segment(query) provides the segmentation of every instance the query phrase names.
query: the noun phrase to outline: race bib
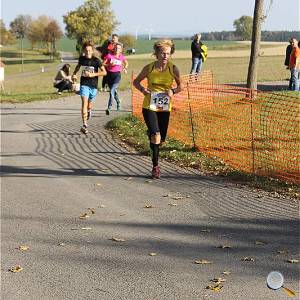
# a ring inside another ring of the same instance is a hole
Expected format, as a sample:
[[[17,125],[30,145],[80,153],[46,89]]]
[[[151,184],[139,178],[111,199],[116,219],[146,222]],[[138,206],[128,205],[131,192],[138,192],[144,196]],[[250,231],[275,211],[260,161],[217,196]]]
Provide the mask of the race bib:
[[[122,65],[122,61],[117,59],[112,58],[110,61],[111,65],[116,66],[121,66]]]
[[[87,72],[92,73],[94,73],[95,69],[93,66],[83,66],[82,75],[85,76]]]
[[[150,105],[150,109],[156,111],[170,111],[170,98],[166,93],[162,92],[154,92],[152,93],[151,94]]]

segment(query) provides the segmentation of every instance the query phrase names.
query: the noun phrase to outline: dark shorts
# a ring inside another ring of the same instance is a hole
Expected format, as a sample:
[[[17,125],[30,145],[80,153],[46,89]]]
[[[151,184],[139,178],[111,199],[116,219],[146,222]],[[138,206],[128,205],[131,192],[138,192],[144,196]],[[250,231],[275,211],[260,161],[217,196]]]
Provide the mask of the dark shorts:
[[[148,132],[149,136],[156,135],[154,134],[160,133],[161,137],[161,141],[165,141],[167,133],[168,127],[169,122],[170,112],[157,112],[146,109],[143,109],[142,111],[144,119],[145,122],[148,129]]]

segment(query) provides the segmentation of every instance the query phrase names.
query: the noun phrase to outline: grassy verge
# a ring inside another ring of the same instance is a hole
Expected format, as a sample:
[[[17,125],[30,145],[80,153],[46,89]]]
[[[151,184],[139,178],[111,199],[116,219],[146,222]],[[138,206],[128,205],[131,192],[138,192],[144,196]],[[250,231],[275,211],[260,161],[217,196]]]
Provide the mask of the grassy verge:
[[[221,159],[209,157],[202,153],[194,150],[194,149],[172,138],[168,138],[167,142],[161,147],[160,156],[166,160],[174,162],[183,167],[191,167],[197,169],[204,175],[212,175],[221,177],[232,182],[249,186],[253,188],[259,189],[270,192],[276,196],[287,196],[300,199],[300,186],[291,184],[274,179],[251,175],[235,170],[223,163]],[[143,122],[130,115],[115,118],[107,124],[107,128],[112,132],[114,136],[118,138],[132,147],[140,154],[149,155],[149,142],[146,133],[146,128]]]

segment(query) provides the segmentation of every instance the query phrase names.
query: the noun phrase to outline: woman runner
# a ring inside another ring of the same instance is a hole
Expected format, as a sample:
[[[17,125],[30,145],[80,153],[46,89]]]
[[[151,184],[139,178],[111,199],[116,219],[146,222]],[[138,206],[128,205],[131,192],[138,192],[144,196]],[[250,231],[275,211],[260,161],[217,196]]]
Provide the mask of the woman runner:
[[[159,179],[160,177],[160,168],[158,164],[159,152],[159,145],[165,141],[167,133],[170,113],[171,111],[171,99],[174,94],[179,93],[182,89],[182,85],[178,68],[169,59],[176,49],[172,40],[163,39],[156,42],[153,47],[156,58],[157,60],[145,66],[133,82],[134,87],[144,94],[143,110],[142,111],[145,122],[148,129],[148,133],[150,142],[150,147],[152,151],[152,161],[153,165],[152,174],[152,178]],[[143,87],[140,82],[147,78],[147,87]],[[176,87],[172,88],[175,79]]]

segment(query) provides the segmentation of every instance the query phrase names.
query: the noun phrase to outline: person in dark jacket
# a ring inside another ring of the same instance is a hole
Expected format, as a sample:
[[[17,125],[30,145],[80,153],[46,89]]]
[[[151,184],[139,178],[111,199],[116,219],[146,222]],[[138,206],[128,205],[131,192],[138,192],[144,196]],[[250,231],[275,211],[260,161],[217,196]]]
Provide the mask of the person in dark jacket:
[[[208,48],[200,41],[201,39],[201,34],[196,34],[195,33],[194,38],[191,44],[192,60],[192,67],[190,73],[191,74],[199,74],[201,71],[202,65],[207,55],[207,51],[204,50]]]
[[[293,38],[291,38],[289,42],[289,44],[286,49],[286,53],[284,65],[289,69],[289,62],[291,53],[293,49],[292,44],[292,42]],[[292,79],[290,76],[289,83],[289,88],[291,91],[292,87]]]

